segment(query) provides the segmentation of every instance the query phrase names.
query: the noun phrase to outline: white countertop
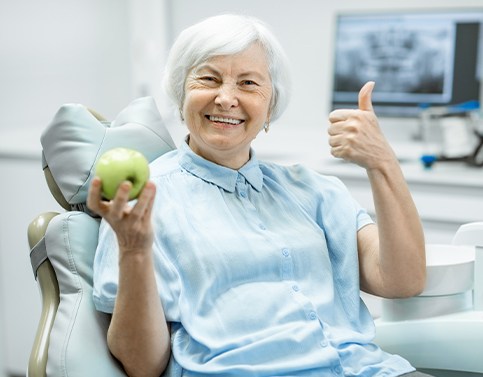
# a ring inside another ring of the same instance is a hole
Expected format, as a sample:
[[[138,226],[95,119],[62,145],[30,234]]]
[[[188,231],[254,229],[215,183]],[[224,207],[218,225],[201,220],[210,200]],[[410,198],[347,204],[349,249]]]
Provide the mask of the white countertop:
[[[271,161],[286,165],[300,163],[324,174],[337,176],[342,179],[346,178],[365,179],[366,173],[364,169],[358,166],[333,157],[330,153],[323,130],[318,133],[301,129],[300,133],[295,134],[286,131],[276,135],[260,135],[255,142],[255,150],[259,159]],[[462,162],[437,162],[429,169],[425,169],[419,159],[423,152],[423,148],[420,143],[412,141],[390,143],[401,162],[400,164],[405,177],[408,182],[464,187],[483,188],[483,168],[474,167]],[[291,145],[284,151],[279,145]]]
[[[483,189],[483,168],[474,167],[462,162],[437,162],[429,169],[425,169],[419,161],[415,160],[411,161],[406,160],[401,162],[401,168],[408,183],[422,183],[438,185],[473,187]],[[365,170],[355,165],[335,160],[326,160],[321,162],[317,170],[324,174],[335,175],[341,178],[345,177],[350,178],[361,178],[365,177]]]
[[[41,160],[41,153],[42,149],[40,141],[40,137],[42,130],[37,128],[30,128],[26,127],[13,130],[0,130],[0,158],[9,158]]]

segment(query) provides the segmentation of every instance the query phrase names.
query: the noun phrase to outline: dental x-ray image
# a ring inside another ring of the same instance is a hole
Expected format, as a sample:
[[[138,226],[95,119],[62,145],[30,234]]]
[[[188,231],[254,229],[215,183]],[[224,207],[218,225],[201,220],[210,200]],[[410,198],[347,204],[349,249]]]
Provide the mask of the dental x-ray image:
[[[372,80],[377,83],[374,93],[374,99],[381,102],[399,100],[403,101],[409,98],[413,101],[421,102],[430,97],[441,97],[441,102],[447,101],[451,93],[453,54],[455,42],[455,26],[447,20],[429,23],[424,19],[408,19],[403,17],[385,18],[374,17],[373,19],[348,18],[338,25],[334,88],[338,100],[350,99],[365,82]]]

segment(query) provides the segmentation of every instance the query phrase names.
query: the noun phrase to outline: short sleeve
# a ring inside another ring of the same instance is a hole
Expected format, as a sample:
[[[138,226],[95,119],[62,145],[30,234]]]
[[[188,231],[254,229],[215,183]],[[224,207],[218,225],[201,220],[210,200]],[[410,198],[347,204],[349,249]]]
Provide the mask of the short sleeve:
[[[108,313],[112,313],[114,308],[115,301],[117,293],[119,268],[118,267],[118,247],[117,238],[114,232],[108,223],[102,220],[99,231],[99,239],[93,266],[93,298],[94,304],[97,310]]]

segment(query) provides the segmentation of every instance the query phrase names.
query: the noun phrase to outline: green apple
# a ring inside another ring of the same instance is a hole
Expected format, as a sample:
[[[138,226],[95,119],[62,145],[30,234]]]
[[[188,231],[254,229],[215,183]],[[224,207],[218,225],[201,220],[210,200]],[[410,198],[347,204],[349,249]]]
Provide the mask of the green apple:
[[[129,200],[136,199],[149,178],[149,167],[148,162],[144,155],[138,151],[127,148],[119,147],[108,150],[101,155],[96,165],[95,175],[101,178],[102,188],[102,196],[111,201],[115,196],[118,188],[121,183],[125,181],[129,181],[133,184],[129,194]]]

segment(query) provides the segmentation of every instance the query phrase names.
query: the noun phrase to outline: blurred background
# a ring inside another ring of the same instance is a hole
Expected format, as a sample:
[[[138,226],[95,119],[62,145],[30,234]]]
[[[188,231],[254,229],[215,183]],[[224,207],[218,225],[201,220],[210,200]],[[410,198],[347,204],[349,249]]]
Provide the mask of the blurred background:
[[[167,51],[177,34],[185,27],[203,18],[222,12],[239,12],[256,16],[268,23],[285,48],[291,62],[293,81],[293,96],[289,107],[281,119],[271,127],[270,133],[261,135],[255,143],[263,158],[287,163],[300,162],[316,167],[322,172],[340,174],[364,205],[371,207],[368,190],[358,171],[330,161],[325,132],[328,114],[332,107],[334,82],[337,16],[341,13],[380,11],[396,12],[426,10],[482,10],[482,0],[365,0],[341,0],[330,2],[315,0],[175,0],[18,0],[12,1],[0,0],[0,196],[3,202],[0,218],[0,377],[25,376],[29,354],[40,312],[40,296],[31,270],[26,232],[29,222],[41,212],[61,209],[51,197],[44,181],[41,166],[40,134],[62,104],[70,102],[82,103],[111,119],[134,98],[149,95],[155,98],[176,143],[182,140],[186,130],[175,119],[160,90],[162,71]],[[445,174],[443,167],[427,171],[416,164],[408,165],[407,173],[422,213],[428,239],[433,242],[447,242],[459,223],[483,217],[482,199],[483,177],[481,170],[459,165]],[[403,160],[420,152],[421,140],[414,136],[419,126],[419,118],[393,115],[381,117],[381,124]],[[455,171],[459,178],[455,187]],[[351,41],[337,40],[342,44]]]

